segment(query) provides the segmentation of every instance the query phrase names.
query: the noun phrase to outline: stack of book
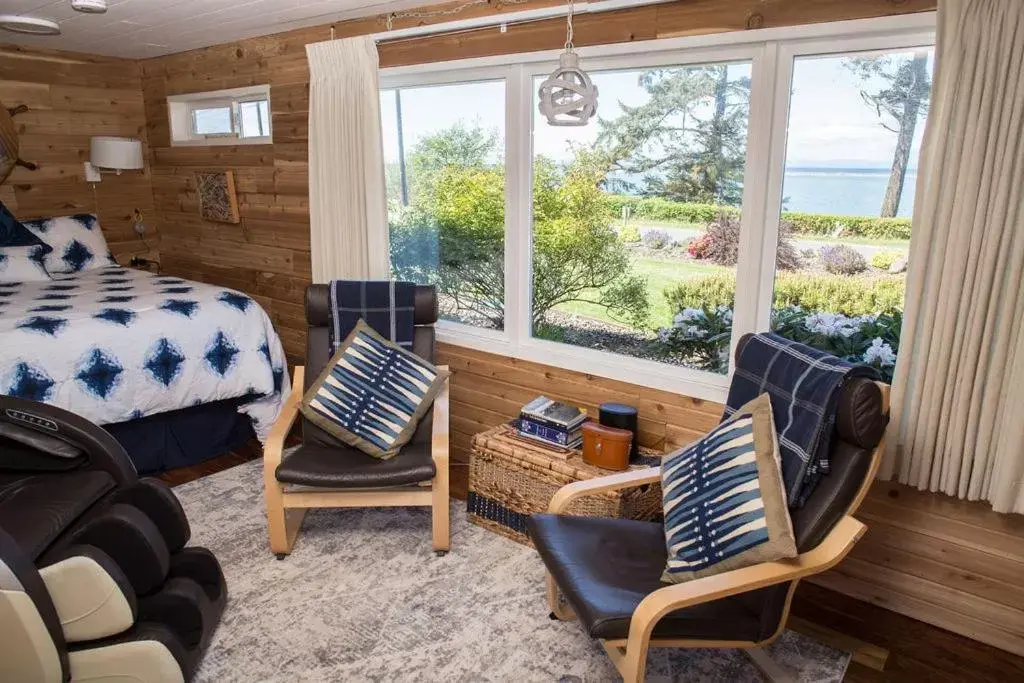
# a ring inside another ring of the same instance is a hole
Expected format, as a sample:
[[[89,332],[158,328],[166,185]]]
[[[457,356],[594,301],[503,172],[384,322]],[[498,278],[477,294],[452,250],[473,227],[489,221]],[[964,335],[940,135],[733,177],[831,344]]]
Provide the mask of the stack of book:
[[[570,449],[578,448],[582,442],[582,425],[587,419],[586,413],[576,407],[540,396],[524,406],[516,423],[516,429],[519,436],[545,444]]]

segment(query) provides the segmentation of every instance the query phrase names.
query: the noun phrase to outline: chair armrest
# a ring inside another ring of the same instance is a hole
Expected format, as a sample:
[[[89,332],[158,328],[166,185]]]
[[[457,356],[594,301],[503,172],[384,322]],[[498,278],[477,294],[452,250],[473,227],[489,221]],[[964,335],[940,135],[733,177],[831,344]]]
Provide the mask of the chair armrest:
[[[645,597],[634,611],[630,625],[629,642],[649,636],[658,620],[666,614],[676,610],[777,584],[784,583],[822,572],[838,564],[848,553],[868,528],[851,516],[845,516],[836,525],[825,539],[815,548],[792,559],[763,563],[661,588]]]
[[[564,512],[574,500],[578,498],[601,493],[635,487],[660,481],[660,467],[649,467],[571,483],[560,488],[555,494],[550,502],[548,509],[549,513],[558,514]]]
[[[435,398],[433,405],[433,414],[431,444],[432,457],[437,468],[448,468],[449,450],[450,394],[449,389],[450,375],[445,381],[441,390]],[[440,370],[448,371],[448,366],[439,366]]]
[[[299,407],[304,391],[304,366],[297,366],[294,370],[291,392],[285,401],[280,415],[272,427],[264,447],[264,466],[265,470],[275,471],[281,461],[285,441],[299,413]]]

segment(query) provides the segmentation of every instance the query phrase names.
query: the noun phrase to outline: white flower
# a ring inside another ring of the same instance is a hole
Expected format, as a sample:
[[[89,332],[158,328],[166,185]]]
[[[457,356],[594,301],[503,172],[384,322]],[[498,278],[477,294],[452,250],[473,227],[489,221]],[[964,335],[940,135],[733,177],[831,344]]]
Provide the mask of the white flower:
[[[704,329],[697,326],[693,325],[686,327],[684,332],[688,338],[692,338],[701,339],[707,336],[707,331]]]
[[[661,343],[666,343],[670,340],[671,336],[671,331],[669,328],[661,327],[658,332],[658,338]]]
[[[859,332],[860,324],[856,318],[850,318],[841,314],[829,313],[814,313],[805,318],[804,325],[809,331],[829,337],[842,336],[848,338]]]
[[[686,323],[699,321],[705,318],[704,312],[701,309],[688,307],[677,313],[673,320],[673,321],[676,326],[680,326]]]
[[[863,359],[865,363],[886,367],[894,366],[896,359],[896,355],[890,345],[886,343],[880,338],[875,338],[870,346],[864,354]]]

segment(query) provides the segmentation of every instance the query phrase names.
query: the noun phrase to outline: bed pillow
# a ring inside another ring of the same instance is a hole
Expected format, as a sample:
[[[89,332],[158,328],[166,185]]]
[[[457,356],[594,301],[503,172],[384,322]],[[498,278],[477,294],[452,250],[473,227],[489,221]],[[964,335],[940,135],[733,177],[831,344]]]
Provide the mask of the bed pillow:
[[[22,222],[26,227],[53,249],[46,255],[45,266],[50,274],[68,274],[117,264],[110,251],[96,216],[89,214],[40,219]]]
[[[662,581],[678,583],[760,563],[795,557],[797,550],[781,473],[781,461],[769,394],[763,394],[741,407],[728,421],[717,426],[696,442],[664,458],[661,467],[661,475],[668,560]]]
[[[430,408],[436,395],[442,389],[448,373],[440,370],[418,356],[385,339],[360,319],[303,398],[300,410],[307,419],[328,433],[371,456],[383,459],[391,458],[411,439],[420,421]]]
[[[30,231],[19,221],[15,217],[4,204],[0,202],[0,248],[15,247],[43,246],[46,251],[50,248],[32,232]]]
[[[44,263],[46,248],[42,244],[32,246],[0,247],[0,282],[26,282],[45,281],[51,279],[45,268]]]

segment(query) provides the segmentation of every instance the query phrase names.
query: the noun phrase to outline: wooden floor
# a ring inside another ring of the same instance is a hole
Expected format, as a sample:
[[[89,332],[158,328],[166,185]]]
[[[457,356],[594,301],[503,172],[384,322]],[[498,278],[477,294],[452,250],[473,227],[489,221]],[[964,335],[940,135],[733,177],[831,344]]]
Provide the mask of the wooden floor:
[[[866,663],[851,662],[844,680],[854,683],[892,683],[908,681],[924,681],[928,683],[984,683],[1024,681],[1024,658],[819,586],[802,582],[795,596],[792,611],[794,619],[811,625],[796,629],[804,631],[817,625],[869,646],[865,650],[887,652],[883,670],[877,670],[877,662],[865,657]],[[173,487],[258,458],[262,455],[258,442],[253,441],[245,448],[193,466],[168,471],[158,477]]]

